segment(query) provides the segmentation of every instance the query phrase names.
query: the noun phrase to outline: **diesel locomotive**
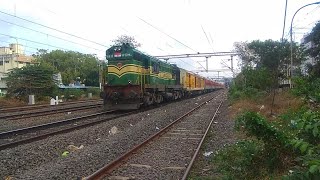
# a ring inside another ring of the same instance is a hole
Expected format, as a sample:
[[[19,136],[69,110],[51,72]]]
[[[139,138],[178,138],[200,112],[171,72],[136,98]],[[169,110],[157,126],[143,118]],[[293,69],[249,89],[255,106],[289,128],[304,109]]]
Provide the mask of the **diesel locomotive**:
[[[223,85],[214,81],[205,78],[181,68],[177,67],[176,65],[167,63],[146,54],[132,47],[128,44],[124,44],[120,46],[113,46],[106,51],[106,57],[108,61],[107,72],[107,83],[104,84],[103,91],[104,108],[107,110],[123,110],[138,109],[142,105],[146,106],[160,103],[164,101],[169,101],[178,99],[195,94],[199,94],[212,91],[216,89],[223,88]]]

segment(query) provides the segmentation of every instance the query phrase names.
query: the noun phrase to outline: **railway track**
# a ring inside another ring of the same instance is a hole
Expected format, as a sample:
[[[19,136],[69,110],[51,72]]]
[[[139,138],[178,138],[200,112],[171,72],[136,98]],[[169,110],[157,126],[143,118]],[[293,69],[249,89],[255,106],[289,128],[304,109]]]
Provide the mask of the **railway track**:
[[[8,114],[1,116],[0,117],[1,120],[11,120],[26,119],[26,118],[42,116],[54,114],[68,112],[73,111],[90,109],[100,107],[102,107],[102,104],[96,104],[92,105],[84,105],[73,107],[58,108],[50,108],[52,107],[41,109],[43,110],[28,112],[24,112],[17,114]]]
[[[223,100],[219,103],[213,102],[209,102],[217,96],[215,96],[209,100],[200,104],[196,107],[175,120],[170,124],[140,144],[137,145],[127,152],[113,161],[86,178],[88,179],[102,179],[107,177],[107,179],[186,179],[188,174],[204,140],[223,102]],[[213,115],[209,118],[201,118],[201,107],[210,108],[205,105],[212,105],[216,109]]]
[[[79,129],[91,126],[107,121],[121,117],[126,116],[136,112],[130,112],[118,114],[114,111],[107,111],[109,112],[104,112],[78,117],[50,123],[24,128],[8,131],[0,133],[0,150],[16,147],[16,146],[36,141],[55,135],[73,131]],[[111,113],[113,112],[116,114],[112,114],[107,117],[102,117],[100,116]]]
[[[14,107],[4,108],[0,108],[0,113],[16,112],[27,111],[35,109],[44,108],[52,107],[53,106],[49,105],[43,104],[45,105],[34,105],[22,106]],[[95,102],[102,102],[102,100],[86,100],[82,101],[66,102],[61,103],[57,105],[55,105],[59,107],[69,105],[82,103]]]

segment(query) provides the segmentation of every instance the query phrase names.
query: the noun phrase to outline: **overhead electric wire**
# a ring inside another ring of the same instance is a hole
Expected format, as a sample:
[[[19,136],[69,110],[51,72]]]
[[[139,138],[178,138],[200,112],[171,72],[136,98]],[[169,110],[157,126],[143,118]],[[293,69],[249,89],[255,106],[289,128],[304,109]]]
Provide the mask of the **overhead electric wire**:
[[[305,14],[304,16],[300,16],[300,17],[304,17],[302,18],[304,19],[298,18],[295,22],[296,25],[295,25],[291,28],[294,29],[298,27],[299,27],[299,22],[303,21],[304,22],[308,16],[309,15],[313,13],[319,8],[320,8],[320,5],[318,5],[310,11],[306,13]],[[319,19],[317,20],[316,20],[310,23],[306,26],[303,26],[303,28],[307,28],[307,27],[316,22],[320,20]]]
[[[211,33],[209,31],[209,35],[211,42],[213,50],[214,52],[213,44],[213,40],[211,36]]]
[[[187,45],[178,40],[170,35],[166,33],[160,29],[156,27],[148,22],[139,17],[136,17],[139,19],[143,22],[155,29],[160,32],[164,34],[177,42],[191,50],[197,53],[199,52],[193,49]],[[200,63],[196,61],[194,62],[196,62],[206,70],[206,68]]]
[[[283,24],[283,28],[281,42],[282,44],[283,41],[285,30],[286,21],[287,7],[288,0],[286,0],[285,9],[284,20]]]
[[[194,50],[194,49],[178,40],[170,35],[166,33],[160,29],[151,24],[143,19],[139,17],[136,17],[148,25],[152,27],[162,33],[174,40],[184,46],[193,51],[197,53],[199,51]]]
[[[38,44],[40,44],[56,48],[61,49],[63,49],[69,51],[74,51],[72,50],[71,50],[64,48],[56,46],[55,46],[48,44],[35,41],[23,38],[17,37],[11,35],[0,33],[0,35],[11,37],[26,41],[32,42]]]
[[[82,39],[82,40],[90,42],[104,47],[109,47],[107,46],[102,44],[88,39],[84,38],[81,37],[67,32],[65,32],[61,30],[47,26],[40,23],[35,22],[21,17],[17,16],[1,11],[0,12],[0,13],[5,14],[12,17],[26,21],[30,23],[36,24],[36,25],[44,27],[58,32],[64,34],[80,39]]]
[[[184,63],[189,65],[191,67],[198,68],[194,66],[189,63],[188,63],[185,61],[179,58],[177,59]],[[126,28],[121,26],[121,29],[128,33],[130,32],[126,29]],[[166,51],[165,51],[162,49],[158,47],[155,47],[161,51],[166,52],[168,54],[170,54]],[[137,36],[137,34],[134,36],[138,37],[141,36],[139,37],[143,39],[145,38],[141,37],[142,36],[138,34]],[[166,42],[166,45],[172,48],[173,48],[170,44]]]
[[[286,0],[285,7],[284,18],[283,22],[283,26],[281,40],[280,47],[279,47],[281,50],[284,42],[284,38],[285,30],[286,20],[287,10],[288,0]],[[272,104],[270,112],[270,114],[273,114],[274,102],[275,102],[276,88],[277,85],[274,86],[276,87],[273,87]],[[277,78],[279,73],[279,69],[278,67],[281,60],[281,54],[279,50],[278,59],[276,70],[276,76]],[[291,28],[293,27],[290,27],[291,33],[292,35],[292,30]],[[275,84],[278,84],[276,83],[275,82],[277,81],[276,79],[274,83]],[[291,83],[290,86],[291,88]]]
[[[31,49],[36,49],[37,51],[38,48],[33,47],[25,45],[21,45],[24,47],[33,48]],[[0,42],[3,42],[9,44],[14,44],[14,43],[7,41],[0,40]]]
[[[32,51],[24,50],[22,51],[27,52],[31,54],[36,54],[36,52]]]
[[[196,67],[195,66],[190,64],[191,63],[188,63],[185,61],[179,58],[176,58],[179,60],[184,63],[189,65],[191,67],[198,68]],[[170,54],[168,52],[161,49],[162,48],[157,47],[158,49],[164,52]]]
[[[94,48],[89,46],[74,42],[75,41],[72,41],[62,38],[46,33],[36,30],[34,30],[34,29],[19,25],[2,19],[0,19],[0,21],[2,21],[6,23],[10,24],[23,28],[39,33],[49,36],[62,40],[68,42],[79,45],[89,48],[100,51],[105,51],[103,50]]]
[[[201,27],[203,31],[203,33],[204,33],[209,45],[212,49],[214,51],[212,46],[206,33],[202,25],[201,26]]]

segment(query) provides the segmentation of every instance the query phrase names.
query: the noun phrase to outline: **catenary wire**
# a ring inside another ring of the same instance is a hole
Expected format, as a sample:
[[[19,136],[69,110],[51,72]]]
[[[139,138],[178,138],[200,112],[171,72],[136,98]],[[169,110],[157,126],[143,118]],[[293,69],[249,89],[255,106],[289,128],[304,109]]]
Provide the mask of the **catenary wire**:
[[[79,36],[66,32],[63,31],[55,28],[44,25],[40,23],[35,22],[21,17],[13,15],[9,13],[3,12],[5,11],[0,11],[0,13],[13,17],[19,19],[26,21],[30,23],[36,24],[36,25],[44,27],[58,32],[64,34],[80,39],[84,40],[85,41],[93,43],[104,47],[109,47],[107,46],[102,44],[85,38],[83,38]]]
[[[62,40],[68,42],[79,45],[89,48],[100,51],[104,51],[105,50],[98,49],[85,45],[72,41],[62,38],[46,33],[30,28],[20,25],[14,23],[1,19],[0,20],[1,21],[2,21],[9,24],[17,26],[23,28],[39,33],[49,36],[54,37],[54,38]]]

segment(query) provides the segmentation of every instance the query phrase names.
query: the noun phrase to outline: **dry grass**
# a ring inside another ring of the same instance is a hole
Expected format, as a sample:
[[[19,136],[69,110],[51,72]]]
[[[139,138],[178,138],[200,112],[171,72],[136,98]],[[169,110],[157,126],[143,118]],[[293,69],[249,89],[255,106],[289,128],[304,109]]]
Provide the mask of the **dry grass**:
[[[0,108],[7,107],[13,107],[26,105],[26,103],[17,99],[11,98],[0,98]]]
[[[289,109],[296,110],[300,108],[303,104],[303,101],[299,98],[292,96],[289,92],[285,91],[281,91],[283,92],[276,92],[274,104],[272,107],[272,103],[273,95],[272,93],[258,100],[253,100],[249,99],[239,100],[232,104],[230,108],[230,114],[233,120],[239,113],[240,113],[246,110],[248,110],[258,112],[266,117],[270,120],[275,119],[272,117],[276,117],[276,116],[286,112]]]

